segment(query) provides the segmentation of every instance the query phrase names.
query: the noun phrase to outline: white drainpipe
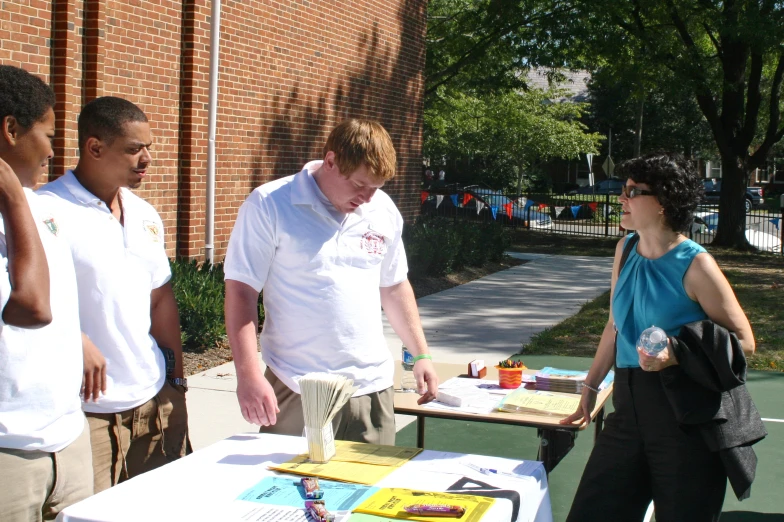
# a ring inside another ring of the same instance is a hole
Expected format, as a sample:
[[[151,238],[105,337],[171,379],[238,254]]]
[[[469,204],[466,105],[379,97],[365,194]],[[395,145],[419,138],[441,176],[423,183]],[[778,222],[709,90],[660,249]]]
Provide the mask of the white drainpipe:
[[[214,261],[214,239],[215,197],[215,165],[216,161],[215,152],[215,142],[218,96],[218,85],[220,54],[220,22],[221,0],[212,0],[210,32],[210,62],[208,120],[207,182],[206,191],[205,254],[206,261],[213,265]]]

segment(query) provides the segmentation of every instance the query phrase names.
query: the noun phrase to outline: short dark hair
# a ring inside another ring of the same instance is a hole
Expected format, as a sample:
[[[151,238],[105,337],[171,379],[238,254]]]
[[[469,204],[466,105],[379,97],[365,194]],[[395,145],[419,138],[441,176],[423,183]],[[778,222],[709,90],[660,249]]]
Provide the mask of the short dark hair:
[[[663,208],[663,214],[670,228],[676,232],[684,232],[688,230],[693,221],[693,214],[703,197],[704,191],[703,184],[691,161],[677,153],[659,152],[625,161],[618,166],[615,172],[617,176],[623,179],[629,178],[638,183],[643,183],[648,185]]]
[[[8,116],[13,116],[22,127],[29,128],[35,123],[41,120],[49,109],[53,108],[55,104],[55,95],[53,91],[43,80],[21,68],[7,65],[0,65],[0,122]]]
[[[78,139],[80,151],[90,137],[95,137],[110,144],[114,139],[124,135],[123,126],[128,123],[137,122],[148,122],[147,117],[141,109],[130,101],[117,97],[107,96],[94,99],[85,105],[78,118]]]

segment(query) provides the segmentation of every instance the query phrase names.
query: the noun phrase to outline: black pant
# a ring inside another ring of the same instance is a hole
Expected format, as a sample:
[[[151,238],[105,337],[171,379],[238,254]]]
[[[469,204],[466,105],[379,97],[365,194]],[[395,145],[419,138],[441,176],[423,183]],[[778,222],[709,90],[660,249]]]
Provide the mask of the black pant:
[[[630,522],[642,520],[649,504],[653,499],[657,522],[698,522],[719,520],[726,488],[726,474],[718,455],[709,451],[697,430],[685,431],[679,427],[665,395],[657,372],[646,372],[636,369],[616,369],[613,403],[616,412],[609,415],[584,471],[567,522],[590,521],[615,521]]]

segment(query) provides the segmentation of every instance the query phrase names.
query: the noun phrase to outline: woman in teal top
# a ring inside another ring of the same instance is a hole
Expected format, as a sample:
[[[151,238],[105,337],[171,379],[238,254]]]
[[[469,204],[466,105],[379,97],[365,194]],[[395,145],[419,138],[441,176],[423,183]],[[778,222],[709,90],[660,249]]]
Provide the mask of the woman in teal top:
[[[641,256],[637,251],[639,243],[632,248],[615,286],[612,303],[612,311],[615,323],[618,328],[616,343],[617,348],[616,363],[617,368],[634,368],[640,366],[636,345],[641,333],[647,328],[654,325],[664,329],[668,336],[676,336],[683,325],[708,318],[700,304],[689,297],[684,289],[683,280],[686,273],[696,255],[706,252],[704,248],[689,239],[686,239],[657,259],[651,259]],[[632,236],[627,236],[626,243],[630,240]]]
[[[649,356],[635,346],[643,330],[653,325],[661,327],[671,336],[677,335],[683,325],[707,318],[736,334],[746,354],[753,354],[755,346],[751,328],[729,284],[714,260],[704,249],[684,236],[702,194],[702,183],[690,163],[678,155],[657,154],[626,161],[618,167],[619,175],[628,179],[619,200],[622,204],[621,226],[635,231],[638,237],[619,273],[620,261],[629,236],[617,242],[613,271],[611,312],[586,381],[578,410],[561,423],[588,422],[596,399],[596,390],[610,369],[616,367],[613,403],[615,411],[608,416],[585,469],[567,521],[642,521],[649,504],[653,500],[657,522],[719,520],[726,487],[726,473],[718,454],[710,452],[698,431],[689,432],[679,427],[662,387],[658,372],[678,372],[677,362],[669,347],[655,356]]]

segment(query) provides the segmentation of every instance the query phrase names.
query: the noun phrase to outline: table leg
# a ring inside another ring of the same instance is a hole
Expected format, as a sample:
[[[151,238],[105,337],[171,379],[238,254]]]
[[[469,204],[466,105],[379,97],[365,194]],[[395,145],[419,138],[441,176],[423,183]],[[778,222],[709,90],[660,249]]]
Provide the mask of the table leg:
[[[594,443],[596,443],[601,432],[603,428],[604,417],[605,413],[605,409],[606,408],[602,407],[597,414],[594,420],[595,424],[596,424],[595,429]]]
[[[538,429],[537,433],[540,438],[540,443],[537,460],[542,461],[546,471],[548,474],[569,452],[574,446],[574,441],[576,437],[576,432],[570,430]]]
[[[540,441],[537,459],[543,462],[546,473],[550,472],[552,468],[550,460],[551,456],[550,439],[551,431],[539,429],[538,434]]]
[[[425,417],[418,414],[417,419],[417,447],[424,449],[425,433]]]

